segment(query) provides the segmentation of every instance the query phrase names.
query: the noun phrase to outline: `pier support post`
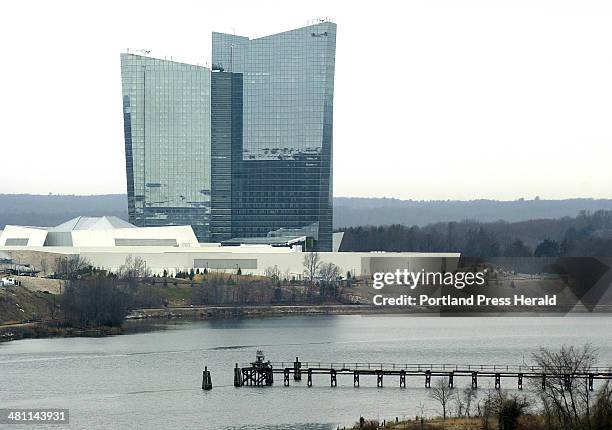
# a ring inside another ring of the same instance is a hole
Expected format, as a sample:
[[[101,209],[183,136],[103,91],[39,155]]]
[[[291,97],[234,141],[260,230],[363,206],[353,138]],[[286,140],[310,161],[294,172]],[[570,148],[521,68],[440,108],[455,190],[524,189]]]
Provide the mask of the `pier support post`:
[[[501,375],[498,373],[496,373],[495,376],[495,389],[499,390],[501,387]]]
[[[429,370],[428,369],[425,373],[425,386],[426,388],[430,388],[431,386],[431,371]]]
[[[295,381],[301,381],[301,364],[298,357],[296,357],[296,359],[294,363],[294,374],[293,376]]]
[[[285,368],[284,371],[284,386],[289,386],[289,376],[290,372],[289,368]]]
[[[211,390],[212,388],[212,382],[211,378],[210,371],[208,371],[207,366],[205,366],[205,370],[203,371],[202,388],[204,390]]]
[[[336,387],[337,385],[337,378],[336,371],[335,369],[331,369],[330,374],[330,381],[331,387]]]
[[[249,384],[249,370],[247,369],[243,369],[242,372],[242,382],[243,386],[246,385],[248,386]]]
[[[235,364],[234,373],[234,386],[237,387],[241,387],[242,385],[242,374],[241,370],[238,366],[238,363]]]
[[[545,390],[546,386],[546,379],[547,375],[545,374],[543,374],[542,377],[542,390]]]
[[[400,388],[405,388],[406,386],[406,374],[405,370],[401,370],[400,373],[400,379],[399,384]]]
[[[449,380],[448,384],[451,389],[454,387],[454,372],[449,372]]]
[[[312,369],[309,368],[307,374],[307,381],[308,387],[312,387]]]
[[[518,373],[518,390],[522,390],[523,388],[523,375],[522,373]]]
[[[358,371],[354,371],[354,387],[359,387],[360,384],[359,375]]]
[[[594,380],[594,376],[593,374],[589,374],[588,377],[588,389],[589,391],[593,391],[594,390],[593,385]]]
[[[474,371],[471,375],[471,385],[473,389],[477,389],[478,387],[478,376],[477,378],[478,373]]]
[[[377,379],[377,387],[383,387],[383,372],[379,370],[376,371]]]

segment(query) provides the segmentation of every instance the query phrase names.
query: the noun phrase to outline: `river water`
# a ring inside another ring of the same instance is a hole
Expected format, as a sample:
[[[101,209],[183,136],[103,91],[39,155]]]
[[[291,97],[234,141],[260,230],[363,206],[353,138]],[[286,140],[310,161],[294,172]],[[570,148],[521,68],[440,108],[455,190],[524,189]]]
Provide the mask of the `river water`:
[[[428,397],[422,378],[407,378],[407,389],[399,389],[395,378],[385,378],[385,388],[377,388],[374,376],[361,376],[361,388],[353,388],[352,376],[338,376],[338,387],[330,389],[328,376],[314,376],[312,389],[306,386],[306,378],[285,388],[278,374],[273,388],[233,387],[233,365],[253,360],[257,349],[262,349],[270,361],[292,361],[298,355],[301,361],[346,362],[516,364],[530,361],[530,355],[540,346],[558,349],[562,344],[579,346],[588,341],[599,349],[600,365],[612,365],[612,317],[600,316],[568,317],[540,317],[458,318],[379,316],[314,316],[174,323],[162,325],[159,330],[127,335],[99,338],[62,338],[18,341],[0,344],[0,408],[69,408],[70,428],[109,429],[137,428],[156,429],[185,428],[229,429],[330,429],[354,423],[361,416],[384,419],[420,414],[419,402],[424,402],[426,415],[437,415],[436,406]],[[214,389],[206,392],[200,389],[204,364],[211,370]],[[468,378],[459,378],[455,385],[461,387],[470,384]],[[502,387],[515,388],[516,380],[502,381]],[[480,386],[484,388],[490,383],[482,379]]]

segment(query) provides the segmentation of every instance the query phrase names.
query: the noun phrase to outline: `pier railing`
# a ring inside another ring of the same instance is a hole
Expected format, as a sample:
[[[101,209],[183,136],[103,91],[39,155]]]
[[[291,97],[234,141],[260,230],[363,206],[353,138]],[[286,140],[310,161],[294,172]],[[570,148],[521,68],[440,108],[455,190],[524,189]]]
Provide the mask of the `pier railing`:
[[[391,363],[338,362],[323,362],[301,361],[301,370],[314,369],[335,369],[339,370],[343,369],[358,370],[384,370],[414,372],[424,372],[428,371],[435,372],[492,372],[497,373],[501,372],[512,373],[528,373],[547,374],[552,375],[556,373],[563,374],[567,372],[566,368],[545,367],[524,364],[520,365],[473,364],[429,363],[431,364],[415,363],[411,364]],[[588,369],[577,369],[575,373],[612,374],[612,366],[607,367],[592,367]],[[283,361],[281,362],[269,362],[274,369],[294,368],[295,361]],[[251,363],[244,363],[240,367],[249,367]]]
[[[329,375],[331,387],[336,387],[338,375],[352,375],[354,387],[359,387],[361,377],[376,376],[377,387],[382,387],[385,377],[399,377],[399,387],[406,388],[406,377],[424,377],[426,389],[431,387],[432,377],[447,377],[449,387],[453,389],[456,377],[470,378],[472,388],[477,390],[480,378],[494,378],[495,389],[501,389],[502,379],[515,379],[519,390],[523,389],[524,378],[540,380],[542,390],[546,390],[553,384],[562,384],[564,390],[572,390],[577,380],[585,380],[589,391],[594,391],[594,380],[612,380],[612,366],[575,368],[521,364],[517,365],[430,363],[385,363],[300,361],[298,356],[294,361],[271,362],[264,359],[262,354],[257,356],[256,362],[244,364],[240,367],[236,364],[234,370],[234,385],[238,387],[246,385],[271,386],[274,382],[274,375],[282,374],[284,386],[289,386],[290,375],[296,381],[301,381],[302,375],[306,375],[308,387],[312,387],[313,375]]]

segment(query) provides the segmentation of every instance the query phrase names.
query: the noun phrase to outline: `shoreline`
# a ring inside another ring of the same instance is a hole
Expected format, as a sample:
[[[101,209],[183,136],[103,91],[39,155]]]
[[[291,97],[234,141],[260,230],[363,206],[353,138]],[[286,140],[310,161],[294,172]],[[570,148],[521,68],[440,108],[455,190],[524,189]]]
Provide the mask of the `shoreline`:
[[[101,337],[136,333],[125,326],[134,323],[144,321],[156,321],[171,320],[196,321],[220,319],[230,319],[308,315],[316,316],[323,315],[387,314],[395,314],[399,312],[390,312],[367,305],[268,305],[264,306],[202,306],[134,309],[126,317],[121,327],[106,327],[82,328],[59,326],[57,321],[39,321],[35,322],[0,325],[0,343],[26,339],[37,339],[61,337]]]
[[[434,316],[487,317],[514,317],[518,316],[559,317],[570,315],[583,316],[604,316],[608,312],[572,312],[567,314],[547,312],[525,314],[517,312],[493,313],[478,312],[474,313],[450,313],[421,309],[415,312],[407,312],[399,307],[395,308],[360,304],[328,304],[326,305],[253,305],[243,306],[227,305],[205,306],[185,306],[161,308],[144,308],[132,310],[126,317],[121,327],[111,327],[107,326],[90,328],[82,328],[61,326],[59,321],[41,321],[0,325],[0,343],[26,339],[37,339],[61,337],[101,337],[137,333],[129,328],[130,323],[171,320],[196,321],[230,319],[296,316],[345,315],[373,315],[408,316],[430,317]]]
[[[55,326],[45,322],[34,322],[32,323],[0,326],[0,343],[9,342],[18,340],[75,337],[101,337],[124,334],[124,327],[108,327],[82,328]]]
[[[131,310],[125,320],[152,319],[164,319],[181,318],[198,320],[240,318],[250,318],[274,316],[309,315],[379,315],[424,316],[490,317],[497,316],[515,317],[520,316],[542,316],[555,317],[573,315],[607,315],[611,313],[609,307],[598,306],[591,312],[579,310],[574,310],[570,307],[559,309],[540,309],[536,311],[532,309],[511,308],[504,311],[499,311],[494,307],[484,310],[480,308],[470,309],[452,309],[444,308],[433,309],[425,307],[418,307],[407,309],[400,306],[375,306],[368,304],[354,304],[288,305],[216,305],[194,306],[178,306],[162,308],[144,308]]]
[[[344,315],[367,314],[401,314],[400,310],[393,312],[388,309],[381,309],[368,305],[261,305],[239,306],[231,305],[152,308],[136,309],[131,311],[125,320],[164,319],[183,318],[193,320],[248,318],[301,315]]]

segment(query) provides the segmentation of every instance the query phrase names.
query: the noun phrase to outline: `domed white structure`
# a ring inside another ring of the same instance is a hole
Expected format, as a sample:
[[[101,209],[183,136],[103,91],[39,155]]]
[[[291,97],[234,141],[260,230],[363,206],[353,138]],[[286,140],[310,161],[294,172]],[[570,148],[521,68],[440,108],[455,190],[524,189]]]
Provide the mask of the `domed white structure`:
[[[117,217],[88,217],[80,216],[65,222],[55,227],[39,227],[7,225],[0,235],[0,246],[11,247],[79,247],[83,248],[92,247],[147,246],[182,247],[199,247],[198,242],[190,226],[137,227]]]

